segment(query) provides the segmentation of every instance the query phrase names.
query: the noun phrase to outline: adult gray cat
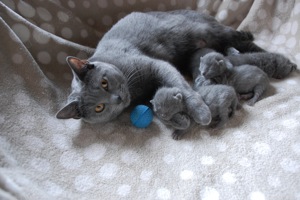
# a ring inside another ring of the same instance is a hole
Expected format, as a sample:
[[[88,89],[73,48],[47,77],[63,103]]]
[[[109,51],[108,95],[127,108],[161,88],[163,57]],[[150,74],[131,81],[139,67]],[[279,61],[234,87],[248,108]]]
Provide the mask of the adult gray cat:
[[[122,19],[107,32],[100,41],[94,54],[87,60],[83,60],[73,57],[68,57],[67,61],[73,71],[74,77],[72,83],[72,92],[68,99],[67,105],[58,112],[56,116],[61,119],[75,118],[76,119],[82,118],[83,120],[91,123],[106,122],[115,118],[127,107],[131,104],[135,104],[142,98],[148,99],[152,97],[154,92],[161,86],[174,87],[181,89],[184,97],[188,115],[193,118],[196,122],[204,125],[210,123],[211,119],[211,115],[207,106],[203,101],[198,93],[193,90],[177,69],[181,71],[189,71],[189,69],[183,67],[182,63],[186,63],[190,56],[197,48],[206,47],[212,48],[222,52],[226,46],[232,46],[243,52],[246,51],[264,51],[254,44],[252,34],[245,32],[240,32],[220,24],[212,17],[195,11],[185,10],[180,11],[140,13],[132,13]]]
[[[185,130],[190,126],[190,119],[186,117],[186,109],[184,105],[184,101],[181,90],[177,88],[171,88],[163,87],[158,90],[153,98],[150,102],[152,103],[154,112],[161,121],[167,125],[172,126],[175,130],[172,135],[173,139],[177,140],[181,138],[186,132]],[[209,108],[211,112],[212,117],[212,121],[208,126],[218,128],[222,127],[235,112],[236,109],[240,107],[236,93],[233,87],[228,86],[224,85],[212,85],[208,86],[204,86],[193,88],[198,92],[199,92],[204,101]]]
[[[267,75],[264,71],[257,67],[252,65],[244,65],[233,67],[229,60],[225,58],[222,54],[215,52],[211,52],[202,57],[200,63],[200,70],[201,76],[205,77],[205,79],[209,79],[216,84],[224,84],[229,85],[234,87],[237,93],[241,95],[251,97],[251,99],[247,101],[247,104],[253,106],[256,101],[260,98],[269,85],[269,80]]]

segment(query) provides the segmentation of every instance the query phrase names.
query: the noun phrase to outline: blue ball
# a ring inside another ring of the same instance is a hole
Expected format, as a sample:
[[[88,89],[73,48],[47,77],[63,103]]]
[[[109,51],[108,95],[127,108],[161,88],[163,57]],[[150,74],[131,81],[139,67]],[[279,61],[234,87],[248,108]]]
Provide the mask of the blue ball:
[[[151,109],[147,106],[143,105],[137,105],[132,111],[130,117],[130,119],[133,125],[138,128],[144,128],[148,127],[151,123],[153,119],[153,113]]]

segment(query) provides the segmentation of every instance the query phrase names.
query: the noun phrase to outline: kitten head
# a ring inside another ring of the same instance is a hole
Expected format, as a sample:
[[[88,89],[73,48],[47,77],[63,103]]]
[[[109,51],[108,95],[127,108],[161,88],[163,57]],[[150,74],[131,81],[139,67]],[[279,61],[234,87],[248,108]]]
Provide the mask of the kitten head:
[[[125,77],[119,69],[113,65],[101,62],[91,62],[73,57],[68,57],[67,61],[73,72],[72,91],[68,98],[68,102],[66,106],[61,109],[57,114],[56,117],[60,119],[67,119],[71,118],[78,119],[82,118],[85,121],[90,123],[107,122],[117,117],[130,103],[130,95],[128,90],[127,81]]]
[[[180,89],[173,87],[174,88],[161,87],[156,93],[154,97],[150,102],[151,102],[153,106],[153,110],[158,117],[165,120],[169,120],[177,113],[183,111],[183,96],[180,90]]]
[[[226,65],[224,56],[222,54],[215,52],[211,52],[200,58],[200,68],[199,66],[200,74],[203,76],[207,79],[210,79],[221,75],[225,72],[226,68]]]

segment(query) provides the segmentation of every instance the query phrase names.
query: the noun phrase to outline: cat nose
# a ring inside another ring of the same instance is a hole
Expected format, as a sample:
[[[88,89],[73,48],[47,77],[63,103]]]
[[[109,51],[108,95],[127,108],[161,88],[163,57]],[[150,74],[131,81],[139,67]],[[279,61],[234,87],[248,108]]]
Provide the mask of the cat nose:
[[[111,103],[114,104],[120,104],[122,102],[122,98],[118,95],[112,95],[111,98]]]
[[[160,116],[162,118],[166,118],[166,115],[163,113],[161,113]]]

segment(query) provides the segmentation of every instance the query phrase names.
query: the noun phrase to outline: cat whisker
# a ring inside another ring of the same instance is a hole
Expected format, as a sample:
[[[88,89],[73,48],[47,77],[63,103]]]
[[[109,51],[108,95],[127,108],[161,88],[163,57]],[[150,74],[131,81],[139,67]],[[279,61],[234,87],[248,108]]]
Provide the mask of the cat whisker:
[[[132,78],[133,77],[140,72],[144,70],[140,69],[137,69],[139,70],[131,70],[130,74],[129,72],[127,79],[128,77],[128,81],[130,81]],[[133,80],[134,80],[134,79],[133,78]]]
[[[142,74],[137,74],[143,70],[138,70],[136,71],[132,74],[131,75],[129,79],[128,77],[128,87],[130,87],[139,82],[141,77],[142,77]]]

